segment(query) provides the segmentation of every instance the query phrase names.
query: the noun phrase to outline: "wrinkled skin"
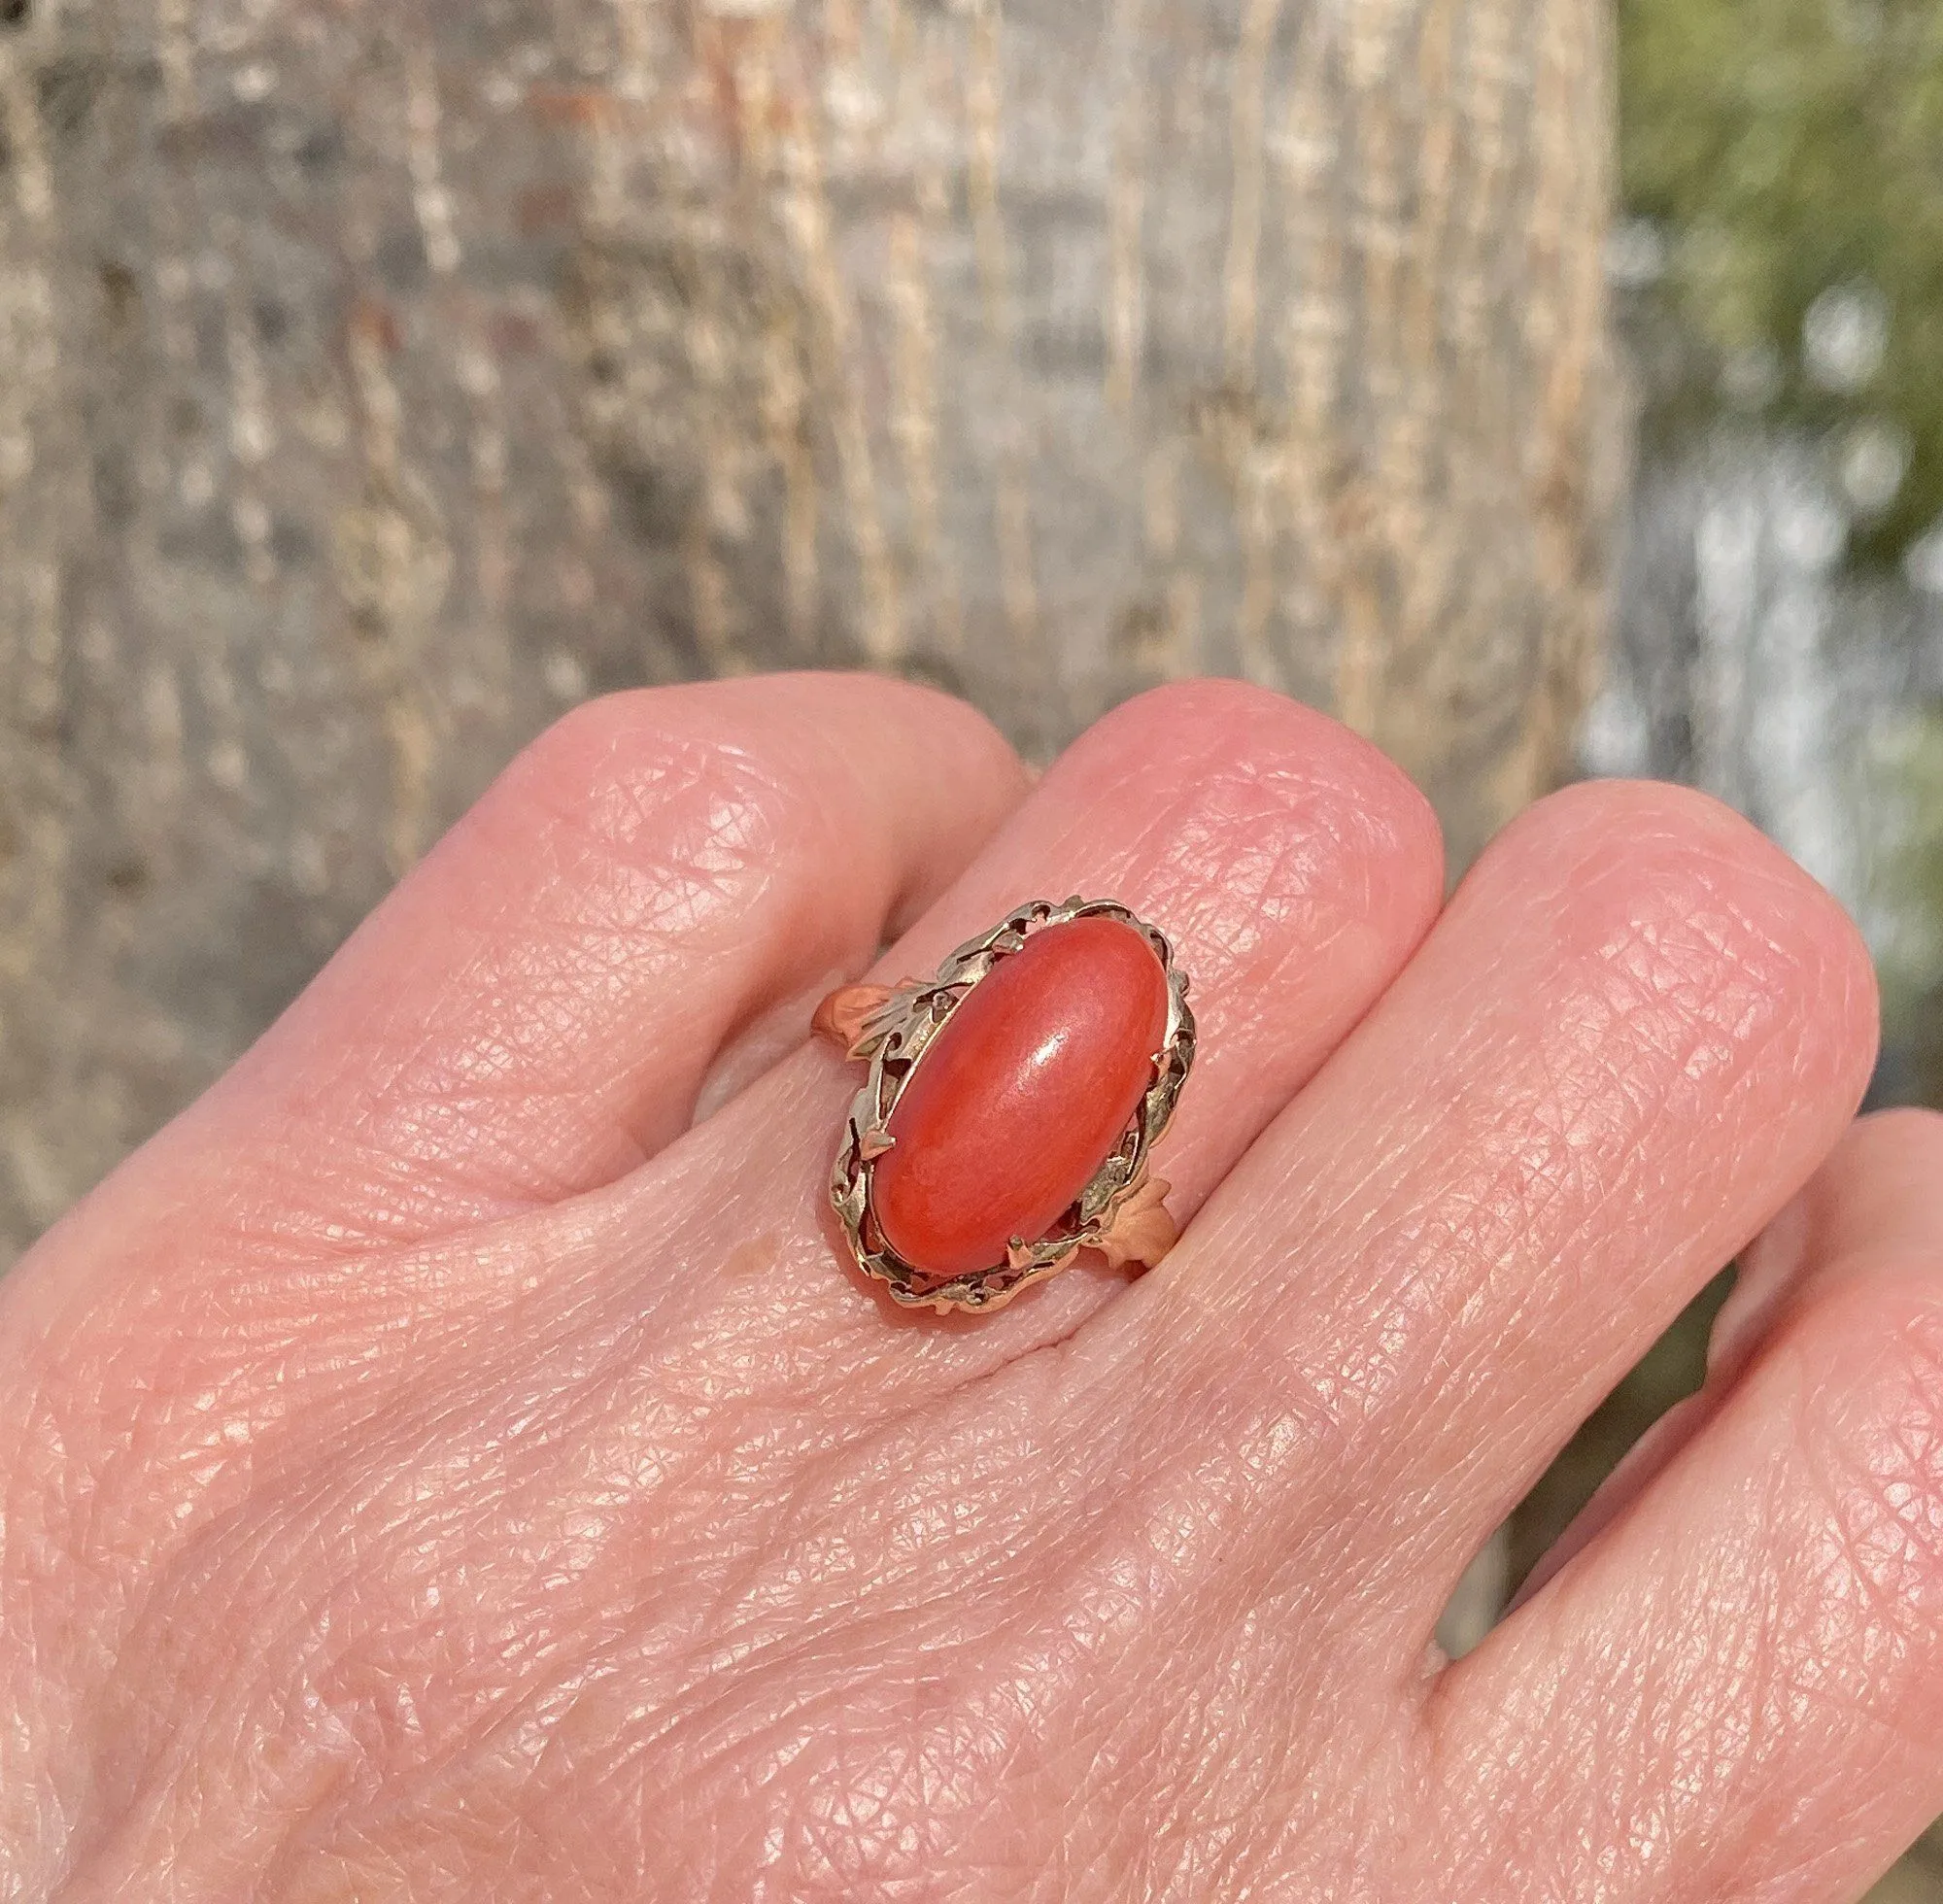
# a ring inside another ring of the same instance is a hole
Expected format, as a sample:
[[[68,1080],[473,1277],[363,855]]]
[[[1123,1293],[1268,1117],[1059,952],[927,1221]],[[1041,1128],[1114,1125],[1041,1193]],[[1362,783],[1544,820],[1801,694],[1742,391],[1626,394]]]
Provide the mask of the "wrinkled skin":
[[[637,694],[577,711],[521,759],[237,1069],[62,1223],[0,1288],[0,1896],[24,1899],[1310,1900],[1829,1900],[1855,1897],[1943,1801],[1943,1137],[1920,1114],[1852,1122],[1873,1055],[1872,981],[1857,934],[1823,893],[1723,809],[1666,787],[1599,783],[1544,801],[1505,833],[1448,903],[1432,817],[1392,766],[1318,715],[1233,684],[1163,690],[1105,720],[1036,785],[965,707],[881,681],[801,677]],[[1193,976],[1203,1053],[1157,1162],[1188,1225],[1178,1249],[1139,1281],[1081,1267],[987,1319],[900,1314],[839,1260],[822,1192],[853,1073],[802,1035],[813,999],[837,979],[920,971],[1025,897],[1114,896],[1165,927]],[[1758,1235],[1716,1337],[1708,1388],[1645,1444],[1495,1634],[1453,1666],[1430,1636],[1458,1573],[1562,1441],[1711,1274]]]

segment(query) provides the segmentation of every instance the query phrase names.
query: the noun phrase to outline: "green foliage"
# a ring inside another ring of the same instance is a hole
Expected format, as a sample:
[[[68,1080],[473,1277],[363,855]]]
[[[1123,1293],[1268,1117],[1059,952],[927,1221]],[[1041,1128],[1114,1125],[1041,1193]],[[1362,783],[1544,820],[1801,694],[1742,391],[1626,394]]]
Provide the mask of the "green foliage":
[[[1887,506],[1859,511],[1858,554],[1892,558],[1943,516],[1943,8],[1934,0],[1621,0],[1622,181],[1627,211],[1653,222],[1667,243],[1665,275],[1653,294],[1684,333],[1706,341],[1674,377],[1654,376],[1657,423],[1678,425],[1718,411],[1722,386],[1750,407],[1827,432],[1833,455],[1867,424],[1877,444],[1899,442],[1908,454],[1907,474]],[[1823,293],[1854,286],[1885,309],[1890,324],[1879,366],[1861,378],[1818,377],[1803,345],[1803,323]]]

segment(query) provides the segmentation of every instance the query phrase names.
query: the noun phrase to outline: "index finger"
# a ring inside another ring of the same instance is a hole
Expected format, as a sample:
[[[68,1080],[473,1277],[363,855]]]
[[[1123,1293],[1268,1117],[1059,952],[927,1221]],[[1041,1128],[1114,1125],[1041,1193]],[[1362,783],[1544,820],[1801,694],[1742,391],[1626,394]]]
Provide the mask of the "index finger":
[[[584,704],[530,745],[362,926],[271,1031],[134,1169],[200,1174],[226,1207],[265,1208],[283,1236],[412,1238],[577,1193],[624,1174],[687,1128],[700,1084],[725,1044],[764,1012],[867,964],[879,943],[945,886],[1025,791],[1026,774],[1003,737],[972,707],[930,690],[877,677],[801,674],[637,691]]]

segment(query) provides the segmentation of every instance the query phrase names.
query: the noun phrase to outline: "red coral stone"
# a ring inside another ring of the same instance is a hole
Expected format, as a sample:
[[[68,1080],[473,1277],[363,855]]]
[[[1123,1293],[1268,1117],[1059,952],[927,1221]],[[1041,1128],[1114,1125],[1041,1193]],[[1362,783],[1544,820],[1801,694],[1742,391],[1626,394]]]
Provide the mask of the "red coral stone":
[[[1001,1264],[1010,1239],[1040,1240],[1050,1232],[1120,1139],[1152,1079],[1151,1058],[1165,1042],[1168,980],[1144,935],[1115,918],[1091,916],[1041,929],[974,985],[920,1058],[888,1122],[895,1145],[874,1162],[871,1206],[883,1235],[901,1256],[936,1283]]]

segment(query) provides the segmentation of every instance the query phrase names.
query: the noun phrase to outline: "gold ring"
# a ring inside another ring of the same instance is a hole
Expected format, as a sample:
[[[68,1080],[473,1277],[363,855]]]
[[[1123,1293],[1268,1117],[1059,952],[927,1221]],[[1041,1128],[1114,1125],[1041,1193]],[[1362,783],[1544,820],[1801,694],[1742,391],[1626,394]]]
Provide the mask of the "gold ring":
[[[1177,1234],[1163,1200],[1170,1186],[1148,1171],[1149,1152],[1168,1125],[1195,1054],[1195,1025],[1186,1001],[1188,980],[1163,933],[1115,901],[1074,898],[1060,904],[1035,900],[953,952],[931,979],[838,988],[818,1006],[813,1029],[869,1070],[849,1109],[831,1178],[831,1198],[855,1263],[903,1306],[988,1311],[1093,1249],[1113,1265],[1157,1263]]]

